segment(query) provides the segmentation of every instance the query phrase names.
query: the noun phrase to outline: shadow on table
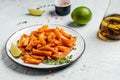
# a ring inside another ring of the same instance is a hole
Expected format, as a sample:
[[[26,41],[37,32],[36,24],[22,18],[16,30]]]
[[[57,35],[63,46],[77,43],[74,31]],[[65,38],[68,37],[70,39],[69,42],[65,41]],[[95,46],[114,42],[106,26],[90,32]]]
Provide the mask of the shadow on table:
[[[74,28],[83,27],[82,25],[79,25],[73,22],[69,22],[67,25]]]
[[[45,70],[41,69],[37,69],[23,66],[18,64],[19,63],[16,63],[9,58],[6,53],[5,48],[3,48],[2,51],[2,56],[0,60],[4,62],[3,63],[7,66],[7,68],[11,69],[11,70],[24,75],[24,74],[27,75],[40,75],[38,76],[43,75],[47,75],[59,72],[63,70],[65,70],[63,69],[68,67],[67,66],[63,68],[57,69],[52,70],[51,68],[51,70],[49,69]]]
[[[51,16],[55,16],[53,17],[58,16],[55,11],[56,10],[51,10],[50,12],[49,10],[49,15]]]

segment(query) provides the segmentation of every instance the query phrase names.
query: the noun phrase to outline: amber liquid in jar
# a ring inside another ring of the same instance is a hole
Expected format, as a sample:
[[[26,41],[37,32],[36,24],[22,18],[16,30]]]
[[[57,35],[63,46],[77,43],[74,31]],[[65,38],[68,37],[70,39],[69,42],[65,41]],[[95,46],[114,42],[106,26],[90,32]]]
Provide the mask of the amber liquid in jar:
[[[98,33],[98,37],[104,40],[120,40],[120,14],[112,14],[110,15],[109,15],[103,18],[103,19],[100,25],[100,29]]]

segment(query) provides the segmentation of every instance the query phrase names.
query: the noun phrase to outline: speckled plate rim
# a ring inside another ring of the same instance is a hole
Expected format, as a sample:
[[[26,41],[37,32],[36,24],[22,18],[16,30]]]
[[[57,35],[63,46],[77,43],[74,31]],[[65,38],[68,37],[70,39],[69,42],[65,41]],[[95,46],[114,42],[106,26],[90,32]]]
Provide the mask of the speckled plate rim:
[[[34,68],[47,70],[48,69],[57,69],[67,67],[69,65],[70,65],[81,57],[84,52],[85,48],[85,41],[84,39],[79,33],[68,26],[57,24],[36,24],[34,25],[28,26],[21,29],[20,29],[12,34],[8,39],[6,42],[5,47],[6,54],[7,54],[9,58],[13,60],[15,62],[23,66]],[[67,63],[59,65],[52,65],[42,64],[42,63],[38,65],[28,64],[24,63],[20,58],[14,58],[9,51],[10,47],[11,42],[12,43],[17,44],[17,42],[21,35],[25,33],[26,34],[30,34],[31,31],[36,30],[43,25],[47,25],[51,28],[53,28],[57,27],[57,26],[62,28],[67,32],[71,34],[72,34],[72,35],[77,37],[76,46],[76,50],[72,50],[68,56],[71,55],[73,55],[72,61],[69,63]]]

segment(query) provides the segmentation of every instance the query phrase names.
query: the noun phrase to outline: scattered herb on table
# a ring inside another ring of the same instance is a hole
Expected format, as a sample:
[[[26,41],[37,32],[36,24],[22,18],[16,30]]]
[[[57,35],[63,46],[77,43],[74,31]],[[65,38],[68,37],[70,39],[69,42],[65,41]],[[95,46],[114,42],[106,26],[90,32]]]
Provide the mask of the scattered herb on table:
[[[24,24],[28,22],[26,21],[21,21],[23,22],[19,22],[18,25],[20,24]]]
[[[73,36],[73,38],[78,38],[75,36]]]
[[[37,7],[36,9],[44,8],[47,7],[54,6],[54,4],[47,4],[49,5],[45,5]]]
[[[55,59],[51,59],[45,60],[44,59],[43,64],[56,65],[67,63],[69,63],[73,60],[70,59],[72,59],[72,55],[69,56],[61,59],[53,60]]]
[[[74,47],[73,46],[72,50],[76,50],[78,48]]]

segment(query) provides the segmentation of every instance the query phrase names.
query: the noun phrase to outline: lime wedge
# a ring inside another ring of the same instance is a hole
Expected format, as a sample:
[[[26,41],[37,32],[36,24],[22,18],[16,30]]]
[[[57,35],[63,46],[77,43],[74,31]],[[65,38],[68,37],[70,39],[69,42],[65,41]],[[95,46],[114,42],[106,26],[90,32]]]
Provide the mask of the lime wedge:
[[[34,9],[28,9],[29,13],[30,14],[35,16],[39,16],[43,14],[45,11],[46,10]]]
[[[13,57],[18,58],[22,55],[22,51],[14,44],[12,42],[10,49],[10,51]]]

